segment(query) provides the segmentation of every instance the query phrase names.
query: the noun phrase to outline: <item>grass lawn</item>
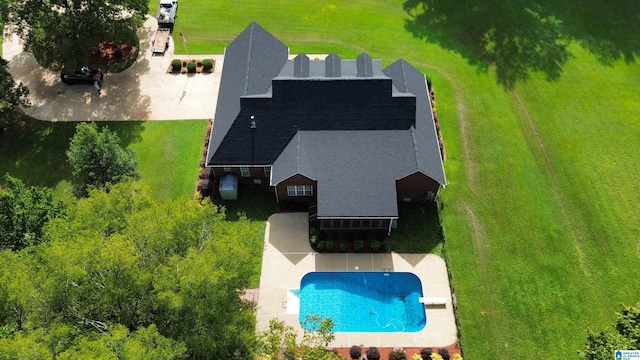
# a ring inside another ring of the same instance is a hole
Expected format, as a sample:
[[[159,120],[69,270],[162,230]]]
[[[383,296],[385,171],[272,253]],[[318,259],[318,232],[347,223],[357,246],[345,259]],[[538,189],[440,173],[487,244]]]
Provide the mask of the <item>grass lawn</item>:
[[[148,121],[143,123],[144,130],[140,134],[140,141],[133,143],[128,147],[136,152],[139,163],[138,168],[143,180],[151,189],[153,194],[161,199],[174,199],[180,197],[193,197],[197,180],[200,158],[203,146],[207,120],[182,120],[180,121]],[[115,122],[109,125],[113,130],[118,130],[118,125],[127,123],[121,122]]]
[[[153,122],[134,121],[130,122],[99,122],[118,133],[123,145],[135,151],[139,164],[138,168],[144,183],[150,187],[153,195],[161,199],[173,199],[186,196],[193,197],[197,179],[199,162],[206,126],[206,120],[187,120],[183,121]],[[2,177],[0,184],[4,183],[4,174],[8,173],[23,180],[26,184],[52,187],[57,197],[68,199],[72,198],[71,189],[72,174],[65,155],[69,142],[75,131],[75,123],[59,122],[50,122],[28,119],[23,123],[0,134],[0,173]]]
[[[582,348],[587,328],[599,330],[609,325],[620,303],[634,304],[640,297],[635,279],[640,276],[640,256],[638,248],[640,193],[637,183],[640,140],[640,65],[635,61],[638,5],[628,1],[606,6],[594,0],[580,3],[541,1],[526,10],[521,3],[490,0],[475,8],[444,2],[432,4],[437,21],[410,18],[402,5],[417,2],[392,0],[338,2],[241,0],[237,1],[193,1],[181,4],[176,29],[184,33],[190,53],[219,53],[251,21],[255,20],[292,48],[290,52],[325,53],[334,51],[344,58],[353,58],[363,50],[387,64],[401,57],[423,70],[433,81],[448,157],[446,168],[449,185],[441,193],[444,221],[462,326],[461,330],[466,359],[533,359],[550,352],[564,358],[577,358],[576,351]]]
[[[419,206],[416,204],[403,204],[399,209],[399,217],[397,229],[393,230],[391,235],[392,251],[399,253],[431,253],[443,256],[443,237],[441,227],[439,221],[438,211],[436,202],[424,205]]]
[[[214,202],[217,206],[224,207],[227,220],[236,221],[241,215],[250,220],[249,226],[252,228],[252,233],[256,234],[256,238],[252,239],[254,244],[252,257],[253,275],[250,281],[250,288],[258,288],[260,283],[261,268],[262,262],[262,254],[264,247],[264,235],[267,219],[278,210],[274,195],[263,187],[249,186],[240,186],[237,200],[221,200],[215,197]]]

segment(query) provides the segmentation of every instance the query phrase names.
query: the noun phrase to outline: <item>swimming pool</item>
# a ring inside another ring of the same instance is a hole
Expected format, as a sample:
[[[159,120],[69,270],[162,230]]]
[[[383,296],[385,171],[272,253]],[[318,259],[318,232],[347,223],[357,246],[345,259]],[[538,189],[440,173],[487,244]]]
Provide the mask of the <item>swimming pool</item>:
[[[334,332],[414,332],[422,330],[426,324],[426,316],[424,304],[419,303],[419,298],[423,296],[421,281],[415,274],[404,272],[312,272],[307,274],[302,278],[300,288],[300,306],[299,319],[302,324],[306,315],[319,315],[323,318],[330,317],[335,322]]]

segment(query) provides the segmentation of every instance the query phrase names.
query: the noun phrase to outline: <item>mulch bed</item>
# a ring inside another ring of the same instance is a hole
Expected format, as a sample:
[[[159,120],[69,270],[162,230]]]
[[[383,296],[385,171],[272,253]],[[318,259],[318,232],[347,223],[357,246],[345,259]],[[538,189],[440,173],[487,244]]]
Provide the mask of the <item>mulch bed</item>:
[[[111,41],[102,41],[99,46],[99,50],[90,56],[88,60],[90,64],[106,64],[117,63],[126,61],[132,57],[135,53],[135,48],[131,45],[127,44],[117,45]],[[121,56],[116,56],[116,49],[120,49],[121,53]]]
[[[414,354],[420,354],[420,351],[425,347],[405,347],[403,348],[407,355],[407,359],[410,360]],[[395,349],[388,347],[379,347],[378,349],[381,355],[380,359],[385,360],[389,359],[389,354]],[[454,354],[460,353],[460,350],[457,344],[453,344],[446,347],[450,354],[452,359]],[[346,358],[346,359],[350,359],[349,348],[336,348],[335,350],[342,356]],[[366,350],[369,348],[362,347],[362,355],[366,354]],[[433,347],[433,352],[436,352],[441,348]]]
[[[403,349],[407,355],[407,360],[410,360],[413,354],[420,354],[420,350],[424,349],[424,347],[419,348],[413,347],[405,347],[401,349]],[[380,360],[387,360],[394,348],[377,348],[380,352]],[[460,354],[460,348],[455,343],[446,347],[453,360],[453,354]],[[339,355],[351,360],[349,356],[349,348],[335,348]],[[362,346],[362,355],[366,355],[368,348]],[[434,347],[432,351],[437,353],[440,348]]]

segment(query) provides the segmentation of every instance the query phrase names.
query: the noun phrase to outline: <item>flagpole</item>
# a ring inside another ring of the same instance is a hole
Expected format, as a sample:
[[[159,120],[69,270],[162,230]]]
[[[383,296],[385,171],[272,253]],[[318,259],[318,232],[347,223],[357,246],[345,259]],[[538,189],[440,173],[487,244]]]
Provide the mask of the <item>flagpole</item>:
[[[179,32],[180,38],[185,48],[185,50],[187,54],[189,60],[191,60],[190,57],[186,44],[186,39],[183,35],[181,31]]]

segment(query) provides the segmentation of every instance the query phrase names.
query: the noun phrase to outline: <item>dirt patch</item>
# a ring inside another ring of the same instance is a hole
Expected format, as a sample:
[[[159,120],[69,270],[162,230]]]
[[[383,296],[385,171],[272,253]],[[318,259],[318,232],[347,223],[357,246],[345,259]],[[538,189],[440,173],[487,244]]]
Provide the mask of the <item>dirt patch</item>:
[[[135,55],[135,47],[129,44],[116,45],[113,41],[102,41],[99,46],[99,50],[92,54],[88,60],[90,64],[109,64],[125,62]]]

